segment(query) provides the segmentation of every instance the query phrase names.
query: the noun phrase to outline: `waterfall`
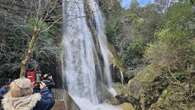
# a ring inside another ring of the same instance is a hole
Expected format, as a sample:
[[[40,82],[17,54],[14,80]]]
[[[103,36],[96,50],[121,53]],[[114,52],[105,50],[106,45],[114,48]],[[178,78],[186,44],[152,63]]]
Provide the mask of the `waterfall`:
[[[97,82],[100,81],[105,84],[107,88],[112,94],[116,94],[112,87],[112,82],[110,73],[108,57],[109,51],[107,45],[107,41],[106,37],[104,33],[104,20],[102,16],[98,5],[95,0],[88,0],[88,4],[93,13],[94,19],[96,26],[96,36],[98,40],[97,43],[98,43],[103,62],[102,68],[95,68],[97,64],[97,59],[99,60],[101,59],[96,58],[97,49],[95,45],[93,36],[90,29],[87,24],[86,17],[84,2],[87,0],[63,0],[63,21],[64,19],[63,28],[63,43],[64,47],[62,63],[63,75],[67,88],[68,92],[73,98],[76,102],[81,108],[83,110],[94,110],[98,109],[103,110],[112,110],[115,108],[100,105],[100,100],[98,96],[98,86]],[[106,82],[97,78],[98,74],[103,74],[105,77]],[[97,71],[101,71],[102,72],[97,72]],[[97,69],[102,69],[98,70]]]
[[[113,89],[112,86],[112,82],[110,70],[109,58],[108,57],[110,53],[109,49],[108,48],[107,40],[105,34],[105,28],[104,21],[103,17],[99,8],[99,6],[95,0],[89,0],[89,6],[92,6],[90,7],[93,12],[95,20],[97,35],[100,46],[100,49],[103,57],[104,63],[104,72],[106,76],[108,89],[115,97],[116,93]]]

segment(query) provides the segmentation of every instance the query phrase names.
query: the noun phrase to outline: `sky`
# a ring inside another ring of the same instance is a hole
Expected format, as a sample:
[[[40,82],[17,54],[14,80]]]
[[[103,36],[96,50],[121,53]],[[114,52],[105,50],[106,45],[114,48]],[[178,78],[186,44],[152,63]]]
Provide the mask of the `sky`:
[[[131,5],[130,4],[131,0],[122,0],[122,4],[121,2],[122,7],[127,8]],[[139,4],[142,6],[147,5],[145,4],[151,3],[152,0],[138,0]]]

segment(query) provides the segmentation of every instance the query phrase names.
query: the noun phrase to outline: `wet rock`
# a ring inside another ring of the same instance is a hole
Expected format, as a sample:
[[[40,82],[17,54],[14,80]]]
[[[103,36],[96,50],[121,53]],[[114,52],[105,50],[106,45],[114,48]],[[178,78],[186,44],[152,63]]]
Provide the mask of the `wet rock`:
[[[130,93],[129,90],[127,83],[126,85],[123,85],[119,83],[114,83],[114,85],[113,86],[116,91],[118,95],[114,97],[116,98],[112,100],[111,103],[112,104],[116,105],[126,103],[126,102],[130,103],[137,109],[141,108],[140,107],[139,99],[137,99],[129,94]]]
[[[134,107],[136,110],[139,110],[141,108],[139,100],[131,96],[127,96],[119,95],[117,96],[116,97],[116,98],[120,104],[125,103],[131,103]]]
[[[156,66],[150,65],[148,66],[143,70],[138,73],[133,79],[129,80],[128,84],[129,94],[129,95],[134,97],[138,99],[139,99],[141,94],[143,94],[145,90],[148,90],[146,89],[152,87],[150,86],[155,87],[155,86],[156,85],[150,85],[154,83],[154,82],[156,83],[161,81],[162,80],[157,78],[161,75],[160,70],[158,70],[154,67]],[[160,86],[160,85],[161,84],[157,85],[156,86]]]
[[[114,85],[114,86],[116,90],[119,95],[116,97],[120,104],[123,103],[127,102],[133,104],[134,107],[139,110],[139,109],[143,108],[146,109],[150,108],[151,104],[156,103],[158,99],[161,95],[163,90],[168,86],[168,83],[166,77],[163,77],[163,75],[159,73],[161,71],[156,71],[154,67],[153,66],[149,66],[143,70],[136,75],[133,79],[129,80],[128,84],[126,85],[118,84],[118,83]]]
[[[116,65],[115,67],[112,63],[112,65],[110,65],[110,68],[113,82],[121,82],[121,76],[119,68],[118,69]]]
[[[108,88],[105,84],[101,82],[97,82],[97,91],[98,89],[97,93],[98,99],[101,99],[98,101],[102,102],[106,102],[104,101],[108,102],[112,102],[111,99],[112,101],[114,97],[112,93],[109,92]]]
[[[128,95],[129,89],[128,90],[128,85],[127,84],[115,83],[114,82],[113,86],[117,93],[117,95]]]
[[[121,72],[119,68],[116,66],[115,67],[112,63],[112,65],[110,65],[111,74],[112,76],[113,82],[120,82],[124,84],[129,83],[127,82],[135,76],[134,72],[128,70],[123,72]]]
[[[139,99],[140,95],[143,91],[143,84],[138,80],[136,79],[132,79],[134,80],[129,81],[128,87],[129,89],[129,93],[130,95],[135,97],[135,98]]]
[[[127,102],[129,102],[130,104],[131,100],[130,97],[121,95],[117,95],[116,98],[117,99],[119,100],[121,104]]]
[[[128,103],[124,103],[119,106],[123,109],[121,110],[135,110],[135,109],[132,104]]]

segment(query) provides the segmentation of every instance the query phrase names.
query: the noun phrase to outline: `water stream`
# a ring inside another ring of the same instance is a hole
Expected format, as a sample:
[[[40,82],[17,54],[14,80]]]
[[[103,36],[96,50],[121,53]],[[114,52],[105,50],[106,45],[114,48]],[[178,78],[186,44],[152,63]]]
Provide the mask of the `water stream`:
[[[89,27],[87,24],[86,17],[84,2],[87,2],[84,0],[64,0],[63,5],[63,16],[64,20],[63,27],[63,41],[64,49],[62,62],[63,66],[63,74],[66,84],[68,92],[73,98],[78,105],[80,106],[81,110],[113,110],[117,107],[113,107],[107,104],[101,104],[98,92],[101,91],[99,85],[100,83],[105,85],[106,89],[113,95],[117,95],[112,87],[112,81],[110,73],[108,56],[109,52],[107,45],[107,41],[106,37],[104,33],[104,20],[98,5],[95,0],[88,0],[87,4],[88,4],[93,13],[94,18],[94,22],[96,25],[96,32],[97,42],[99,46],[99,50],[97,50],[95,42]],[[96,62],[102,62],[97,60],[103,60],[103,65],[99,68],[96,67],[98,63]],[[97,58],[96,52],[98,51],[101,53],[102,59]],[[98,76],[104,76],[103,79],[96,77]],[[97,75],[102,74],[104,75]]]

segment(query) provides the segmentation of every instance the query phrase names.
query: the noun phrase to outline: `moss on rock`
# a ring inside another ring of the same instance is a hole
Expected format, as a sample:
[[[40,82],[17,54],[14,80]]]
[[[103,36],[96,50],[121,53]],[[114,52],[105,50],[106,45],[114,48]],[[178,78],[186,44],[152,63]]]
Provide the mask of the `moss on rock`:
[[[119,106],[123,109],[121,110],[135,110],[135,109],[132,104],[128,103],[124,103]]]

